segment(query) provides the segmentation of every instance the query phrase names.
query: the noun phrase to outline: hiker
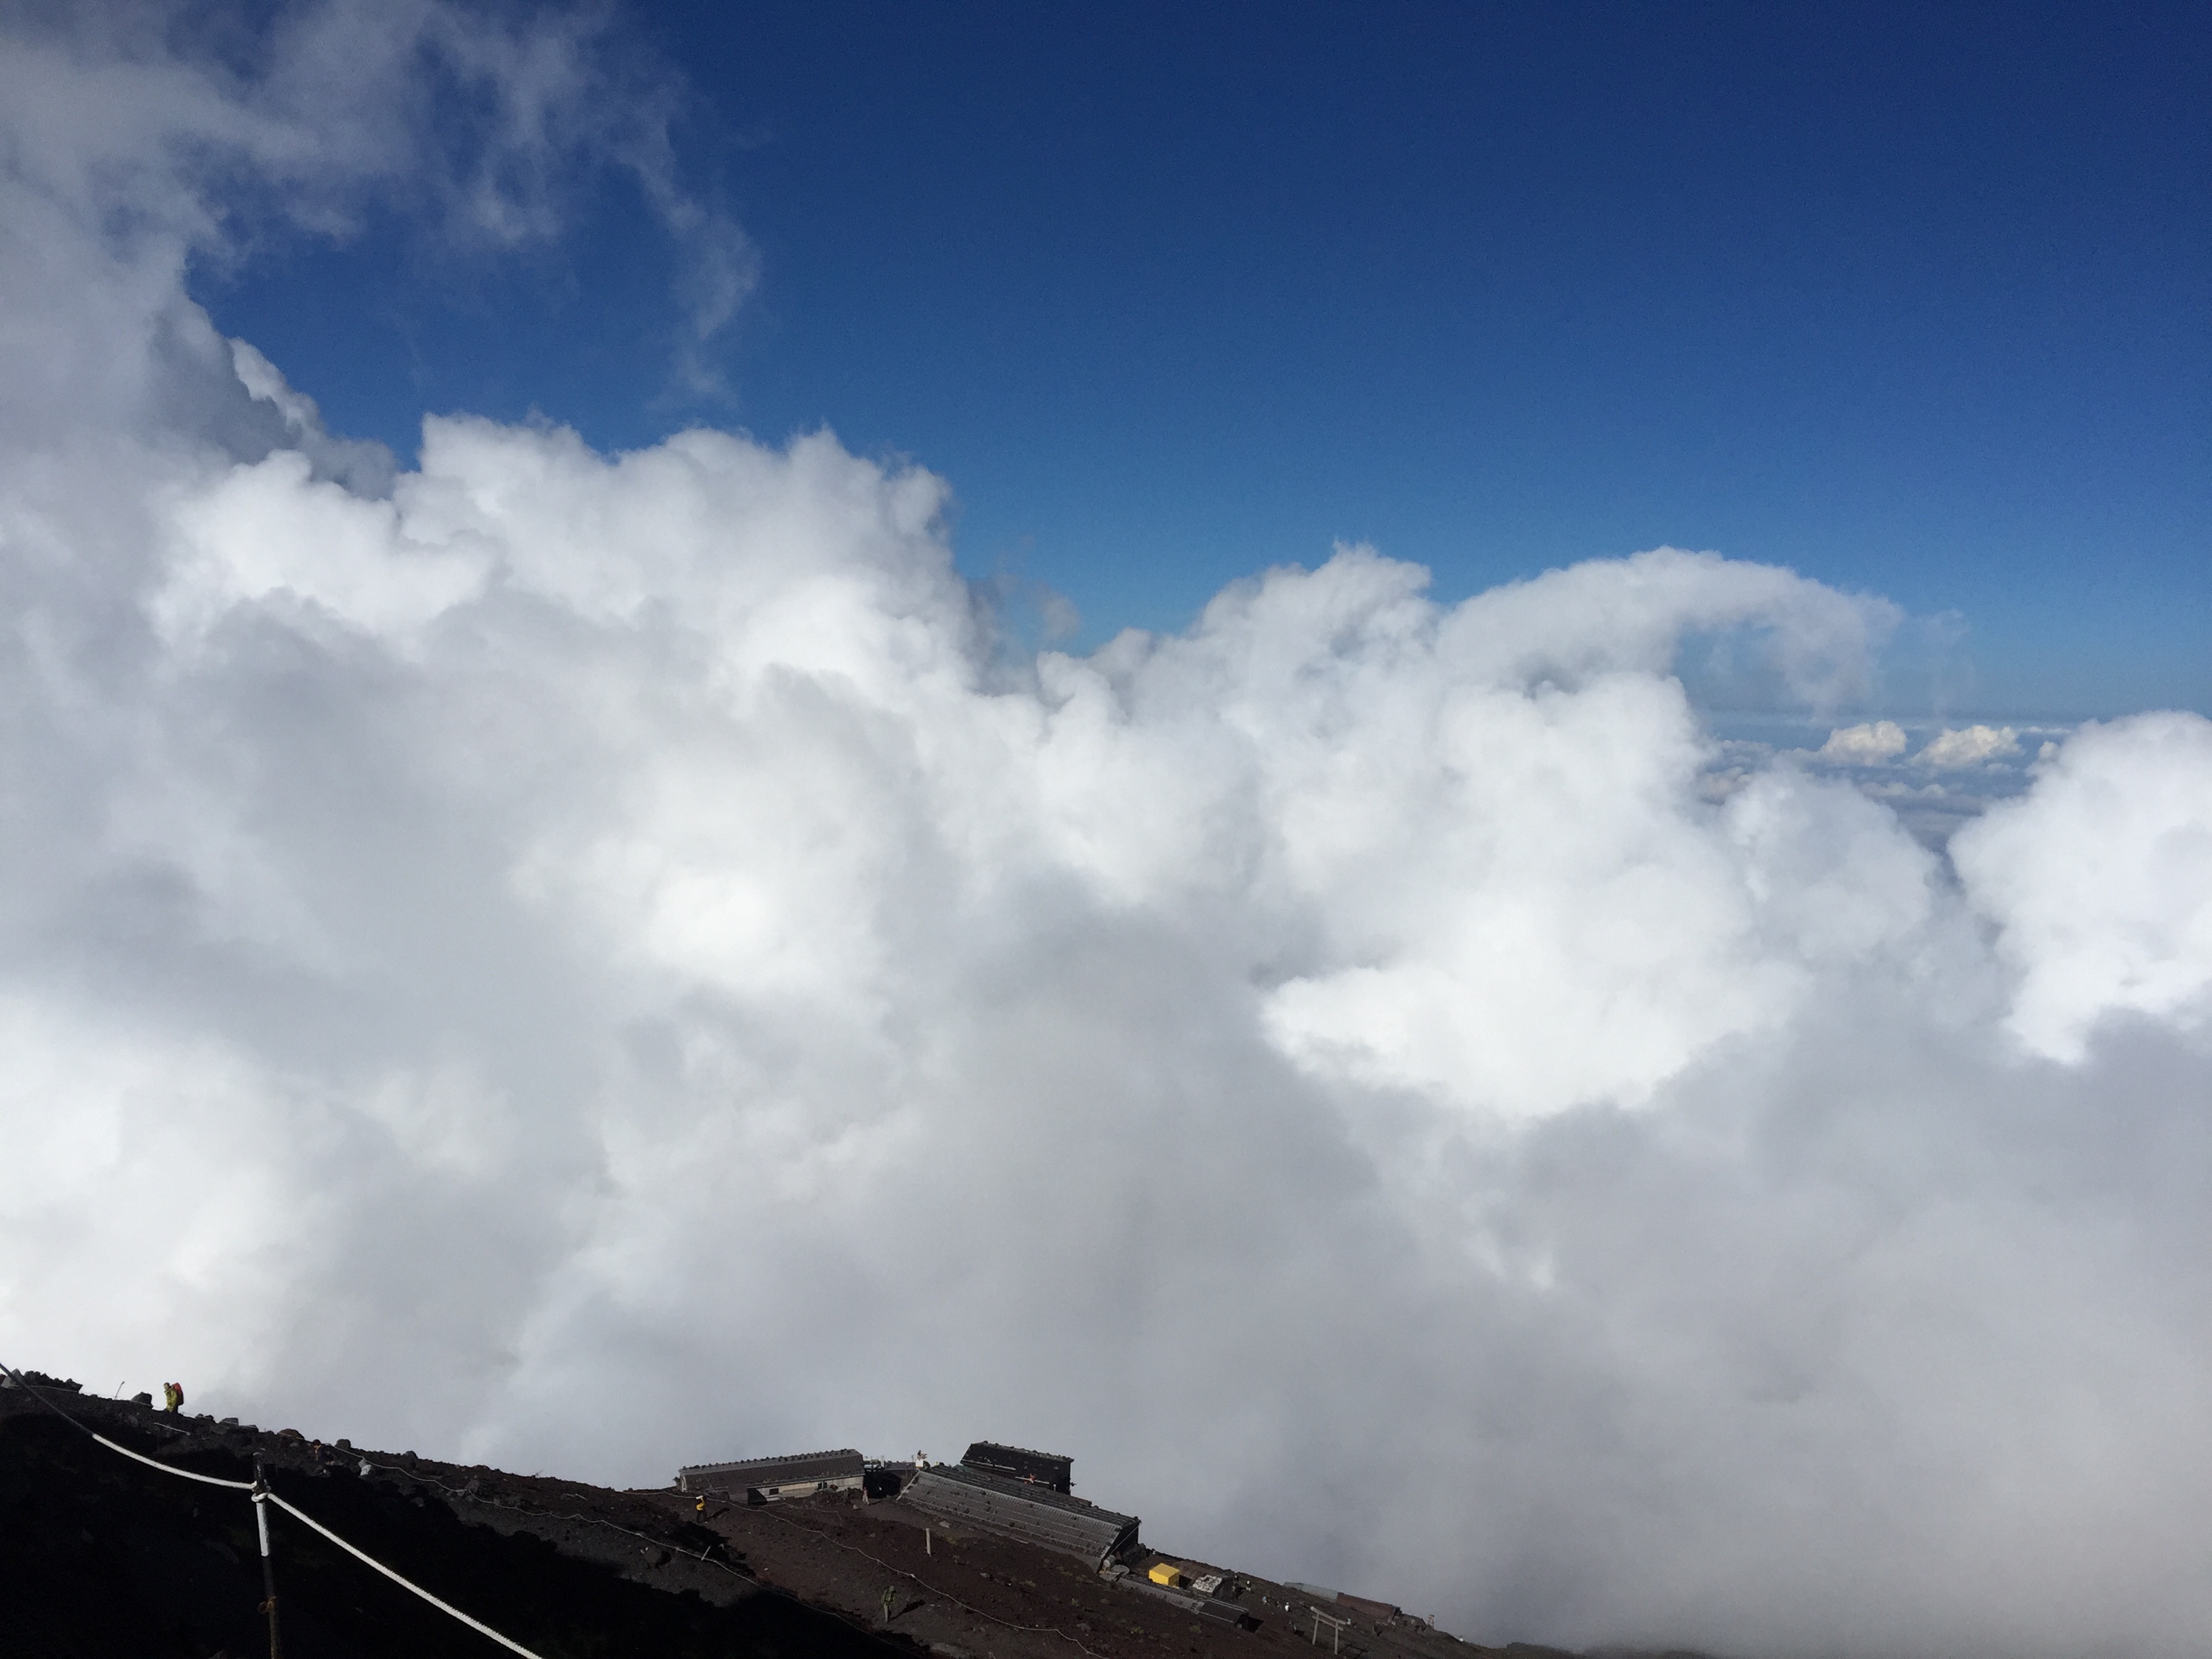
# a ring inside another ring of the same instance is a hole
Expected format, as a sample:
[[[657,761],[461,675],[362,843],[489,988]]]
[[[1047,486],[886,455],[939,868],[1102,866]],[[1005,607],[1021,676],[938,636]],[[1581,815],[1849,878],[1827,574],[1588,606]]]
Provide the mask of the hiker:
[[[163,1410],[172,1413],[181,1413],[184,1399],[184,1392],[179,1383],[171,1382],[162,1383],[164,1401]]]

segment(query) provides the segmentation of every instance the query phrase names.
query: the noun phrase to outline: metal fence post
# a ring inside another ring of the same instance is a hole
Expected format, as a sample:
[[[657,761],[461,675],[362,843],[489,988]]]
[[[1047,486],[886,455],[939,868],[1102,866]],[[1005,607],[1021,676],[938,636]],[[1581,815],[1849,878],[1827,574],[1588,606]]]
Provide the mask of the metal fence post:
[[[255,1487],[252,1496],[257,1526],[264,1591],[261,1610],[267,1615],[270,1659],[282,1659],[277,1596],[274,1578],[266,1489],[266,1473],[258,1460],[255,1465]]]

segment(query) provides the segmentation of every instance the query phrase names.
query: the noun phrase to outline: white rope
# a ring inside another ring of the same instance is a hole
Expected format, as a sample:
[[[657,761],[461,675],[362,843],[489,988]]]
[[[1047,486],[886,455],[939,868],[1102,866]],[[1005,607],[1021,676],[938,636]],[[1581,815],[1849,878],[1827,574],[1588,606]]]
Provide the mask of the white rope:
[[[162,1472],[206,1484],[252,1492],[253,1482],[228,1480],[197,1473],[169,1465],[131,1450],[95,1432],[91,1432],[91,1437],[103,1446]]]
[[[0,1362],[0,1370],[53,1413],[105,1447],[157,1470],[203,1483],[248,1492],[254,1503],[263,1556],[270,1553],[265,1510],[258,1507],[265,1502],[272,1503],[361,1560],[442,1611],[526,1659],[542,1657],[415,1583],[342,1538],[273,1492],[255,1482],[231,1480],[182,1469],[152,1459],[106,1438],[43,1399],[17,1371]]]
[[[165,1473],[200,1482],[251,1492],[254,1488],[252,1482],[231,1480],[198,1474],[163,1463],[120,1445],[94,1431],[52,1403],[19,1371],[0,1361],[0,1372],[4,1372],[15,1386],[31,1395],[34,1401],[105,1447]]]
[[[538,1655],[415,1583],[342,1538],[270,1491],[264,1490],[253,1492],[254,1502],[270,1502],[370,1566],[438,1608],[526,1659],[541,1659]]]

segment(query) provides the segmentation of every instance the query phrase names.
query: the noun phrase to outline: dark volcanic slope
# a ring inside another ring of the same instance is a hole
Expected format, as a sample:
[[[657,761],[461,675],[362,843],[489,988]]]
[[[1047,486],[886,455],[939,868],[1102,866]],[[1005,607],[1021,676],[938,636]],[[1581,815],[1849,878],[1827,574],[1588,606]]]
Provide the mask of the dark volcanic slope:
[[[304,1444],[193,1424],[190,1437],[161,1435],[131,1408],[57,1395],[69,1411],[120,1443],[201,1473],[250,1480],[254,1452],[269,1453],[272,1488],[360,1547],[550,1659],[629,1654],[781,1659],[783,1656],[918,1654],[916,1645],[858,1628],[719,1565],[686,1560],[691,1572],[716,1577],[714,1601],[681,1584],[643,1582],[683,1544],[672,1516],[661,1516],[657,1543],[569,1522],[559,1529],[603,1532],[607,1542],[594,1551],[565,1549],[542,1534],[557,1528],[519,1509],[502,1511],[507,1528],[468,1523],[456,1506],[397,1475],[360,1476],[356,1465],[319,1469]],[[268,1650],[252,1506],[243,1494],[168,1477],[118,1456],[9,1390],[0,1392],[0,1654],[12,1659],[131,1656],[135,1659],[239,1659]],[[273,1516],[283,1641],[294,1659],[358,1659],[397,1655],[482,1659],[503,1650],[373,1572],[280,1512]]]
[[[1240,1605],[1258,1624],[1244,1630],[1197,1620],[1188,1607],[1099,1577],[1079,1562],[1007,1540],[930,1520],[902,1503],[826,1498],[758,1509],[696,1504],[671,1491],[623,1492],[308,1441],[45,1389],[46,1397],[116,1441],[184,1469],[244,1480],[259,1458],[276,1492],[376,1558],[548,1658],[872,1655],[874,1659],[1152,1659],[1163,1654],[1312,1659],[1310,1604],[1295,1591],[1246,1577]],[[137,1659],[243,1659],[267,1650],[252,1504],[244,1494],[172,1478],[116,1455],[12,1388],[0,1389],[0,1659],[116,1654]],[[289,1659],[355,1659],[356,1655],[487,1656],[502,1651],[277,1512],[271,1515],[283,1632]],[[1341,1633],[1350,1659],[1477,1659],[1492,1651],[1404,1622],[1356,1620]]]

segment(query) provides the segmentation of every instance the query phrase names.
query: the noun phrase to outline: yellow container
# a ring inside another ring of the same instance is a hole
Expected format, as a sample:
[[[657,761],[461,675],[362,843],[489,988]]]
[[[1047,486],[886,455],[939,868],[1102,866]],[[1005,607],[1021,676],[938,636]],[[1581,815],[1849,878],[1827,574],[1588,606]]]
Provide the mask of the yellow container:
[[[1148,1578],[1154,1583],[1170,1588],[1182,1588],[1185,1582],[1183,1574],[1176,1565],[1170,1562],[1162,1561],[1152,1565],[1148,1572]]]

